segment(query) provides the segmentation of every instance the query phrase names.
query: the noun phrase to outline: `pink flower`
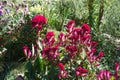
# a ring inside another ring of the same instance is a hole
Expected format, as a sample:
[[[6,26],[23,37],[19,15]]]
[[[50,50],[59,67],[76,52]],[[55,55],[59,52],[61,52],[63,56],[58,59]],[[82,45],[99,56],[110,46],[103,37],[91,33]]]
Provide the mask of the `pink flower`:
[[[38,35],[39,31],[43,30],[42,29],[42,25],[39,25],[37,28],[37,31],[36,31]]]
[[[45,37],[46,38],[41,40],[42,44],[43,49],[44,48],[47,48],[53,46],[54,42],[55,42],[54,33],[55,32],[47,32]]]
[[[51,57],[54,59],[58,58],[56,57],[59,56],[58,47],[59,46],[54,46],[49,49],[51,49],[50,56]]]
[[[58,74],[58,78],[60,79],[65,78],[68,76],[67,71],[63,70],[60,70]]]
[[[81,28],[75,28],[75,26],[72,32],[68,34],[69,36],[68,37],[72,42],[74,44],[78,44],[80,41],[80,36],[81,38],[80,31],[81,33]]]
[[[76,46],[75,46],[70,45],[66,47],[67,50],[72,53],[76,52],[77,50]]]
[[[112,73],[110,71],[106,70],[101,70],[97,75],[97,80],[110,80],[112,76]]]
[[[23,50],[25,51],[28,50],[28,46],[23,46]]]
[[[83,32],[87,32],[90,33],[90,28],[88,24],[83,24],[82,26]]]
[[[45,24],[46,24],[46,18],[44,16],[40,15],[37,15],[33,17],[31,23],[32,21],[32,27],[37,27],[37,33],[40,33],[38,32],[42,29],[42,25]]]
[[[79,66],[79,67],[76,68],[76,76],[86,76],[88,72],[88,70],[83,68]]]
[[[58,47],[59,46],[50,46],[52,47],[44,48],[42,52],[42,56],[48,59],[53,59],[54,60],[59,56]]]
[[[83,29],[79,28],[74,28],[73,33],[75,34],[73,35],[77,35],[81,36],[81,30]]]
[[[110,80],[113,75],[114,79],[115,80],[119,80],[120,76],[118,74],[119,67],[119,63],[117,61],[115,64],[115,71],[114,76],[110,71],[106,70],[101,70],[97,75],[97,79],[100,80]]]
[[[28,50],[27,58],[30,58],[32,55],[31,50]]]
[[[98,56],[94,55],[95,51],[96,53],[96,48],[92,47],[94,48],[91,48],[91,51],[87,51],[87,58],[90,62],[91,63],[95,62],[99,62],[100,60],[104,55],[105,54],[101,51],[102,52],[99,52]],[[100,64],[96,64],[94,65],[98,65]]]
[[[23,50],[26,57],[27,57],[27,52],[29,48],[27,47],[29,46],[23,46]]]
[[[114,77],[115,75],[115,80],[119,80],[117,79],[120,78],[119,73],[118,75],[119,67],[119,63],[117,61],[115,64],[115,70]]]
[[[89,35],[85,35],[82,37],[81,38],[82,43],[87,44],[89,44],[91,36]]]
[[[93,41],[90,42],[91,47],[95,47],[99,44],[97,42]]]
[[[41,26],[39,25],[46,24],[46,18],[44,16],[40,15],[37,15],[33,17],[32,20],[32,27],[36,27],[36,25]]]
[[[69,52],[68,56],[69,55],[72,59],[76,54],[74,54],[78,51],[77,50],[76,46],[75,46],[70,45],[66,47],[66,50],[70,51]]]
[[[70,33],[71,33],[75,25],[75,21],[71,20],[67,23],[66,27],[66,31]]]
[[[58,66],[60,70],[65,70],[64,67],[63,63],[58,63]]]
[[[92,57],[96,51],[96,48],[91,48],[91,50],[87,52],[87,55],[90,57]]]
[[[24,53],[27,58],[30,58],[32,55],[31,50],[29,50],[28,46],[24,46],[23,49]]]
[[[101,53],[100,51],[97,58],[101,59],[104,55],[104,54],[101,50]]]
[[[54,32],[48,32],[47,31],[46,36],[45,42],[46,46],[52,46],[52,45],[55,41],[54,36]]]
[[[65,40],[65,34],[61,32],[58,36],[59,41],[58,45],[64,44]]]
[[[65,72],[64,65],[62,63],[58,63],[58,66],[60,70],[59,69],[58,77],[59,79],[66,78],[68,75],[66,70]]]
[[[54,36],[54,32],[47,32],[46,34],[46,38],[48,41]]]

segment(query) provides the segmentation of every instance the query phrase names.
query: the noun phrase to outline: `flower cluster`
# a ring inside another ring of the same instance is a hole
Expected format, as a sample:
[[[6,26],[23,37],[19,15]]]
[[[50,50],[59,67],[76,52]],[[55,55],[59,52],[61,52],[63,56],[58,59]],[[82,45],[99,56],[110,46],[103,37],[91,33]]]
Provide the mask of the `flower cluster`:
[[[33,17],[31,23],[32,21],[32,27],[37,27],[37,33],[38,35],[39,31],[41,31],[43,23],[44,24],[46,24],[46,18],[45,17],[40,15],[37,15]]]
[[[66,34],[60,33],[58,40],[59,38],[59,45],[64,44],[64,47],[65,45],[67,52],[68,50],[69,56],[71,56],[72,59],[73,57],[74,59],[75,55],[79,55],[82,54],[83,51],[85,51],[86,55],[86,57],[90,62],[91,63],[97,64],[95,63],[100,61],[100,60],[104,55],[104,53],[102,51],[98,53],[98,56],[94,55],[95,51],[96,53],[96,48],[94,47],[96,47],[98,43],[94,41],[91,40],[90,29],[89,25],[87,24],[83,24],[82,27],[78,28],[75,27],[75,23],[72,19],[71,22],[70,20],[66,26],[66,30],[67,32]]]
[[[51,59],[55,60],[57,57],[58,55],[59,57],[58,46],[50,46],[52,47],[44,48],[42,52],[42,56],[48,58],[46,59]]]
[[[54,33],[52,32],[47,32],[45,38],[46,39],[42,39],[43,50],[42,51],[42,57],[49,59],[52,59],[54,60],[59,56],[58,47],[59,49],[58,45],[54,45],[55,40],[54,35]]]
[[[23,46],[23,50],[24,54],[26,57],[27,58],[31,58],[37,55],[36,53],[37,51],[36,50],[37,46],[32,44],[32,50],[30,50],[28,46]]]
[[[76,75],[79,76],[86,76],[88,72],[88,70],[83,68],[80,66],[76,68]]]
[[[75,21],[71,20],[66,24],[65,29],[66,27],[66,32],[60,32],[56,40],[54,32],[49,31],[49,32],[46,33],[45,37],[42,37],[40,41],[42,45],[41,48],[41,52],[37,54],[41,54],[43,60],[44,58],[47,62],[52,61],[53,64],[50,64],[56,66],[58,69],[58,78],[60,79],[67,78],[72,76],[77,77],[81,77],[86,76],[88,75],[91,68],[87,66],[84,66],[84,64],[96,67],[100,65],[100,60],[104,55],[104,54],[101,50],[97,55],[95,46],[96,47],[98,43],[94,41],[92,41],[90,31],[90,27],[88,24],[84,24],[80,27],[75,27]],[[46,24],[46,19],[45,17],[40,15],[37,15],[32,18],[32,27],[36,27],[37,29],[37,35],[41,35],[39,34],[38,34],[42,29],[42,25],[45,24]],[[104,71],[99,71],[101,72],[97,75],[98,79],[98,80],[102,80],[103,78],[103,76],[107,77],[103,79],[109,79],[110,76],[111,78],[111,72],[110,72],[106,70],[102,70]],[[32,55],[31,50],[26,46],[24,46],[24,53],[27,58],[30,58]],[[118,78],[118,64],[116,64],[115,72],[114,76],[117,76],[114,78]],[[41,46],[37,44],[38,48],[39,47]],[[33,48],[34,50],[36,49],[34,48]],[[38,41],[37,39],[36,41]],[[107,76],[106,74],[107,72]],[[102,74],[102,78],[101,76]]]
[[[58,63],[59,70],[58,77],[59,79],[66,78],[68,75],[66,70],[65,69],[63,64],[62,63]]]

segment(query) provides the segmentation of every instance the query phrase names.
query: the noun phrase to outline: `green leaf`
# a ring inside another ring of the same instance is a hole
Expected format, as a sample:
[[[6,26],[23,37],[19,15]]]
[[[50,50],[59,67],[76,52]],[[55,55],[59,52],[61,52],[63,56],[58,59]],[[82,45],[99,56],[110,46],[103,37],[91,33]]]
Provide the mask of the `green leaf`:
[[[35,61],[34,64],[34,68],[39,72],[43,71],[44,69],[44,61],[42,59],[41,60],[39,56],[37,56]]]
[[[83,52],[80,54],[82,59],[85,59],[86,55],[86,53],[84,49]]]
[[[30,80],[35,78],[35,71],[33,66],[30,60],[29,60],[27,64],[26,63],[26,68],[28,72],[26,74],[27,78]]]
[[[31,71],[33,68],[32,64],[29,60],[26,65],[26,69],[29,71]]]

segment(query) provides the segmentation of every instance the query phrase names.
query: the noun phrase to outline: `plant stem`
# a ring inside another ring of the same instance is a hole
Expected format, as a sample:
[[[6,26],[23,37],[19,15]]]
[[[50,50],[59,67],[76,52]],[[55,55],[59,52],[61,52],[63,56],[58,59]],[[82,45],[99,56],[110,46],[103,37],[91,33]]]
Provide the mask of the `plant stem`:
[[[94,0],[88,0],[88,4],[89,16],[88,15],[89,25],[92,27],[94,27],[94,20],[93,16],[94,10],[93,4]]]
[[[104,0],[100,0],[100,7],[99,9],[98,20],[97,24],[98,28],[98,32],[100,30],[100,26],[102,18],[104,11]]]

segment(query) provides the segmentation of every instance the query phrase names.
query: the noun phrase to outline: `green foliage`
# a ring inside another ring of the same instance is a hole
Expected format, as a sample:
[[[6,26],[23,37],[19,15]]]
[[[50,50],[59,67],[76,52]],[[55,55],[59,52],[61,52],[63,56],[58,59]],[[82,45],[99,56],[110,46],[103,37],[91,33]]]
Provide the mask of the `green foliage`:
[[[120,4],[119,6],[120,2],[120,1],[114,1],[112,2],[111,3],[111,4],[106,5],[106,10],[102,20],[102,24],[101,27],[104,33],[110,34],[111,35],[119,39],[120,37],[120,18],[119,13],[120,15],[120,9],[119,11],[120,7]]]

